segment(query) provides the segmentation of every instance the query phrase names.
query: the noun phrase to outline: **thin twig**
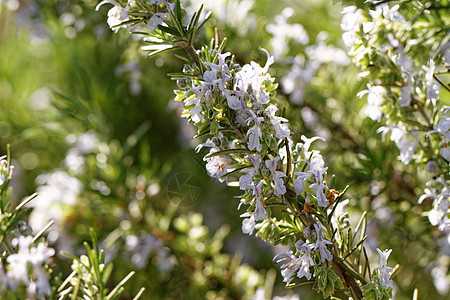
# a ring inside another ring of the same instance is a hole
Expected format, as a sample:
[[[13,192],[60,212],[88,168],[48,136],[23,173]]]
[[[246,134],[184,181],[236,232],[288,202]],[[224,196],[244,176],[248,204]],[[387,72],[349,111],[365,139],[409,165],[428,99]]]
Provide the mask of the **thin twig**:
[[[363,245],[363,251],[365,258],[368,271],[369,276],[369,280],[372,281],[370,266],[370,263],[369,262],[367,253],[365,248]]]
[[[289,143],[287,138],[285,138],[285,144],[287,156],[287,162],[286,175],[288,179],[290,175],[291,158],[289,147]]]
[[[433,74],[433,78],[443,87],[449,92],[450,92],[450,88],[447,86],[440,80],[438,78],[435,74]]]

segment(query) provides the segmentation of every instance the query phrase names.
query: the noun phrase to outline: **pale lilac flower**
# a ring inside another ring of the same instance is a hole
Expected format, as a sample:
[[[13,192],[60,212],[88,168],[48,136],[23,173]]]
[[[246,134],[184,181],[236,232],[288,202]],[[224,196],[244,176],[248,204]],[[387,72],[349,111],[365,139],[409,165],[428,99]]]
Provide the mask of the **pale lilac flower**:
[[[281,253],[277,255],[273,259],[275,263],[283,262],[282,269],[281,273],[284,279],[283,280],[288,286],[293,279],[293,275],[297,272],[297,277],[300,278],[304,277],[310,280],[311,278],[310,266],[315,265],[311,257],[310,258],[311,249],[309,245],[300,240],[296,244],[296,249],[299,253],[300,257],[294,256],[293,251],[288,248],[285,253]]]
[[[170,253],[170,249],[166,247],[159,247],[161,248],[157,249],[156,256],[156,261],[159,272],[168,272],[172,269],[176,262],[176,259],[174,255],[169,255]]]
[[[265,66],[263,67],[253,61],[249,64],[244,65],[239,72],[237,72],[235,77],[236,79],[235,88],[239,89],[241,92],[246,93],[252,92],[256,99],[255,105],[267,104],[270,100],[269,94],[264,90],[263,83],[271,77],[267,73],[269,66],[274,63],[274,58],[269,54],[267,50],[261,49],[266,53],[268,57],[267,61]]]
[[[154,13],[147,23],[147,28],[151,31],[153,31],[157,29],[159,24],[160,25],[163,24],[169,15],[168,13]]]
[[[288,122],[288,120],[284,118],[276,116],[275,117],[275,113],[279,110],[275,105],[271,104],[265,110],[267,113],[269,117],[271,122],[275,129],[277,137],[280,139],[286,138],[286,137],[290,136],[290,131],[287,125],[288,124],[283,124],[280,122]]]
[[[392,268],[386,266],[388,258],[393,249],[389,249],[382,251],[378,248],[376,249],[380,256],[380,267],[375,268],[376,271],[377,269],[380,276],[380,284],[385,287],[392,287],[393,282],[390,278],[391,274],[392,274],[393,270]]]
[[[293,183],[294,189],[297,195],[300,195],[306,189],[306,185],[303,179],[297,178],[293,180]]]
[[[400,88],[400,92],[399,105],[402,107],[406,107],[410,105],[411,101],[411,94],[414,93],[414,79],[413,74],[407,73],[409,72],[404,72],[406,75],[408,81],[407,85]]]
[[[450,187],[444,179],[443,174],[440,179],[432,180],[427,183],[427,187],[434,183],[442,186],[442,190],[437,187],[433,188],[433,190],[425,189],[425,194],[420,197],[418,201],[420,204],[425,198],[430,198],[434,199],[433,204],[433,209],[429,213],[428,217],[430,222],[433,226],[437,225],[442,226],[447,222],[447,215],[449,207]]]
[[[310,158],[309,157],[311,153],[310,151],[309,153],[309,149],[311,145],[314,141],[319,140],[326,141],[324,138],[316,136],[311,138],[307,138],[307,137],[303,135],[302,134],[301,139],[303,142],[303,148],[304,154],[306,158]]]
[[[220,178],[228,172],[227,158],[225,156],[221,155],[215,155],[217,156],[207,157],[209,158],[204,158],[204,161],[207,161],[206,168],[207,171],[210,177],[215,177],[221,182],[222,182],[226,179]],[[218,151],[217,149],[212,148],[209,153],[210,154],[214,153]]]
[[[329,204],[324,193],[324,189],[328,187],[321,183],[313,183],[315,184],[311,184],[309,187],[314,189],[315,191],[315,195],[317,200],[317,204],[322,207],[327,207]]]
[[[248,149],[250,150],[254,150],[258,151],[258,152],[262,150],[262,145],[260,141],[260,140],[262,137],[262,132],[259,126],[255,124],[255,125],[248,130],[247,135],[249,136]]]
[[[239,179],[239,185],[241,190],[253,189],[254,186],[252,184],[253,176],[258,173],[261,160],[261,156],[259,154],[255,155],[249,155],[245,158],[250,160],[254,166],[253,168],[245,169],[240,172],[246,173],[246,175],[242,175]]]
[[[227,103],[230,108],[234,110],[239,110],[245,107],[242,104],[241,99],[234,94],[230,92],[226,91],[228,92],[224,92],[225,96],[227,100]]]
[[[271,160],[266,160],[265,162],[266,166],[272,173],[273,182],[275,187],[274,189],[274,193],[276,196],[280,196],[286,193],[286,189],[282,178],[287,177],[283,172],[279,171],[277,171],[277,166],[278,162],[282,159],[278,156]]]
[[[212,81],[213,86],[218,85],[220,91],[222,91],[223,95],[228,96],[224,93],[226,93],[225,86],[228,81],[232,78],[230,74],[229,68],[225,60],[227,57],[231,55],[229,51],[223,54],[220,53],[216,50],[212,50],[209,52],[216,52],[218,60],[217,64],[206,62],[204,63],[211,68],[211,72],[214,72],[216,78],[213,83]],[[218,74],[220,74],[220,78],[219,79]]]
[[[416,148],[418,145],[418,132],[416,131],[408,132],[400,121],[397,125],[393,124],[386,126],[380,127],[377,131],[378,133],[382,132],[382,139],[384,140],[387,133],[391,130],[391,140],[395,142],[396,146],[400,149],[400,159],[405,165],[409,163],[412,158]]]
[[[255,185],[253,185],[251,186],[252,190],[252,193],[253,197],[260,199],[262,195],[262,191],[261,189],[263,184],[265,184],[266,183],[262,180]]]
[[[148,261],[148,256],[149,258],[150,253],[154,252],[163,246],[162,241],[158,238],[151,234],[145,234],[140,236],[132,235],[127,236],[125,242],[127,251],[132,263],[137,267],[135,268],[141,269],[145,267]]]
[[[253,175],[251,174],[245,174],[247,175],[243,175],[239,178],[239,182],[240,190],[246,190],[251,188],[252,186],[252,181]]]
[[[329,241],[325,239],[324,233],[322,227],[323,226],[319,223],[315,223],[314,226],[316,232],[317,238],[317,240],[315,244],[314,243],[314,248],[315,250],[319,250],[321,263],[322,262],[323,264],[326,260],[331,261],[333,257],[331,253],[327,248],[326,246],[328,245],[332,245],[332,242]]]
[[[265,208],[263,207],[265,206],[263,202],[260,198],[255,198],[254,200],[255,204],[254,219],[256,221],[262,219],[266,220],[268,218],[268,214]]]
[[[442,157],[443,157],[448,161],[450,162],[450,147],[449,149],[448,145],[450,142],[450,116],[446,115],[450,108],[449,106],[444,106],[441,112],[445,115],[441,116],[440,120],[433,130],[427,132],[426,135],[427,136],[433,133],[437,133],[442,134],[443,138],[439,144],[442,148],[440,149],[440,153]]]
[[[271,160],[266,160],[265,163],[266,166],[272,173],[276,171],[277,170],[277,166],[278,162],[282,159],[278,156]]]
[[[205,119],[202,113],[201,103],[200,99],[194,96],[194,97],[186,102],[186,106],[189,106],[194,104],[194,107],[190,109],[189,114],[191,118],[191,120],[195,123],[203,122],[206,120]]]
[[[300,267],[297,273],[297,277],[300,278],[304,277],[308,279],[309,280],[311,279],[310,266],[314,266],[314,263],[310,255],[311,255],[311,246],[307,243],[303,242],[302,240],[298,240],[295,245],[296,248],[300,255],[299,259],[301,263]]]
[[[260,125],[260,123],[264,121],[264,118],[262,117],[257,117],[257,116],[253,110],[249,110],[251,117],[245,120],[246,125],[249,126],[252,121],[256,124],[254,125]]]
[[[273,175],[274,189],[274,193],[276,196],[280,196],[286,193],[286,190],[283,179],[281,178],[287,177],[286,174],[280,171],[275,171]]]
[[[281,274],[283,277],[283,281],[286,282],[286,285],[289,285],[293,279],[294,278],[292,278],[296,271],[298,270],[299,266],[297,263],[298,262],[298,258],[297,257],[293,255],[293,251],[288,248],[286,252],[287,253],[281,253],[276,255],[273,260],[276,263],[283,262],[283,265],[281,266],[282,272],[281,270]]]

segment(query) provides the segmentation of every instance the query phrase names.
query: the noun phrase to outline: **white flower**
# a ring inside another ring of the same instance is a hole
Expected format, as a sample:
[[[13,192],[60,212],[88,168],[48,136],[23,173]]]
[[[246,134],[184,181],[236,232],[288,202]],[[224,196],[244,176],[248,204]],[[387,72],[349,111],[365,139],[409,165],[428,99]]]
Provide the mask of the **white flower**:
[[[20,236],[12,240],[12,246],[18,248],[17,253],[9,255],[6,260],[9,265],[9,269],[6,275],[8,279],[8,283],[12,289],[16,289],[21,282],[27,286],[27,292],[30,296],[34,296],[36,293],[40,295],[49,295],[52,291],[47,279],[48,275],[43,266],[43,264],[51,263],[51,259],[55,252],[53,248],[48,248],[46,244],[40,242],[37,247],[32,247],[31,244],[33,237],[29,236],[28,237]],[[28,273],[30,269],[31,274]]]
[[[309,153],[309,149],[311,145],[314,141],[319,140],[326,141],[324,138],[316,136],[311,138],[307,138],[307,137],[303,135],[302,134],[301,139],[303,142],[303,148],[304,154],[306,158],[310,158],[309,157],[311,153],[310,151]]]
[[[291,24],[287,23],[288,18],[294,14],[294,9],[290,7],[287,7],[278,15],[274,17],[275,24],[270,24],[266,26],[266,30],[272,35],[271,43],[273,54],[276,59],[280,59],[285,55],[289,48],[289,43],[292,40],[301,45],[305,45],[309,42],[309,38],[307,33],[301,24]]]
[[[376,249],[380,256],[380,267],[375,268],[376,271],[377,269],[380,276],[380,284],[385,287],[392,287],[393,282],[390,279],[390,275],[392,274],[393,270],[392,268],[386,266],[388,257],[392,251],[392,249],[382,251],[378,248]]]
[[[186,102],[186,106],[188,106],[194,104],[194,107],[190,109],[189,114],[191,118],[191,120],[195,123],[203,122],[206,120],[205,119],[202,113],[201,103],[200,99],[196,97],[192,97],[192,99],[191,99]]]
[[[355,6],[347,6],[342,11],[343,16],[341,22],[341,29],[345,32],[342,34],[342,38],[346,46],[350,47],[354,45],[356,41],[356,33],[359,29],[361,23],[362,15],[362,11]]]
[[[224,180],[221,176],[226,174],[228,169],[226,156],[225,157],[221,155],[218,155],[203,159],[207,161],[206,168],[207,171],[210,177],[215,177],[221,182],[225,181]],[[209,153],[210,154],[217,152],[217,150],[215,149],[211,149]]]
[[[440,87],[439,85],[434,78],[435,65],[434,61],[430,58],[429,65],[429,67],[425,66],[422,66],[422,69],[426,72],[425,75],[425,81],[427,85],[427,96],[432,99],[437,99],[439,95],[439,91]]]
[[[385,91],[384,87],[380,86],[372,86],[371,84],[367,84],[367,90],[360,91],[357,95],[357,97],[361,98],[365,95],[368,94],[367,100],[368,102],[366,107],[365,112],[372,120],[379,122],[381,118],[382,114],[381,106],[384,102],[383,95]]]
[[[245,234],[251,235],[253,232],[255,228],[256,223],[254,214],[246,213],[245,213],[241,215],[241,217],[245,217],[242,222],[242,232]]]
[[[109,1],[103,1],[98,4],[95,9],[97,12],[102,4],[111,4],[115,6],[109,10],[108,13],[108,18],[107,22],[111,29],[115,32],[116,32],[120,29],[118,28],[126,27],[126,25],[118,26],[119,25],[124,22],[128,20],[128,12],[131,8],[128,4],[124,7],[122,7],[117,1],[111,0],[107,0]]]

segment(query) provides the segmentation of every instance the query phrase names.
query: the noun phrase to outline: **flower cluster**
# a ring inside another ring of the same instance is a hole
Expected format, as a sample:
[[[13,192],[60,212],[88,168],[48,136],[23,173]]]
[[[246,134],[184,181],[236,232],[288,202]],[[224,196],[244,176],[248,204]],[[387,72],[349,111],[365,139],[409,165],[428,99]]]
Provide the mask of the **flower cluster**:
[[[31,297],[38,295],[50,295],[51,289],[48,279],[48,273],[43,266],[50,263],[55,252],[53,248],[49,248],[45,243],[39,243],[36,247],[32,245],[33,241],[33,236],[20,236],[17,238],[13,239],[11,245],[17,249],[16,253],[9,255],[6,259],[7,265],[6,280],[8,285],[11,289],[16,290],[20,284],[27,286],[27,294]]]
[[[448,195],[450,152],[448,145],[450,135],[449,108],[445,99],[450,90],[443,80],[448,72],[450,49],[444,33],[435,31],[434,25],[447,22],[441,14],[442,7],[436,2],[432,1],[426,6],[422,7],[420,1],[411,1],[407,3],[392,4],[384,1],[368,1],[371,9],[365,10],[352,6],[344,8],[341,26],[344,32],[342,36],[345,44],[350,47],[349,53],[353,58],[354,63],[364,71],[360,74],[368,79],[367,89],[358,93],[359,99],[367,95],[367,105],[362,112],[373,120],[385,124],[376,131],[382,134],[382,140],[390,132],[390,138],[400,150],[400,160],[405,164],[413,163],[424,166],[427,171],[433,175],[433,180],[429,181],[424,195],[419,198],[419,204],[430,204],[426,199],[432,200],[428,218],[431,224],[438,227],[435,237],[443,255],[449,253],[448,216]]]
[[[288,249],[286,253],[280,253],[274,257],[274,262],[278,263],[283,261],[282,269],[281,273],[287,285],[291,283],[292,277],[296,272],[298,278],[306,277],[308,280],[311,278],[310,267],[314,265],[314,263],[311,257],[311,246],[301,240],[296,242],[295,247],[299,255],[293,255],[293,251]]]
[[[317,283],[317,290],[327,297],[333,295],[336,289],[344,289],[343,282],[361,299],[363,294],[356,280],[365,283],[361,275],[354,273],[354,277],[339,278],[332,266],[344,274],[347,267],[342,258],[345,251],[349,257],[356,249],[351,249],[355,243],[362,244],[363,240],[355,241],[350,232],[344,235],[341,222],[335,220],[336,215],[342,216],[344,203],[339,206],[339,211],[335,213],[343,194],[331,189],[326,182],[327,167],[319,151],[310,149],[313,142],[324,138],[301,136],[302,142],[294,144],[284,111],[279,108],[275,93],[277,86],[268,71],[275,59],[264,49],[268,59],[263,67],[255,62],[239,66],[231,53],[223,51],[224,44],[216,40],[198,50],[193,45],[197,24],[202,7],[185,26],[180,9],[180,2],[176,1],[175,9],[165,3],[158,3],[148,8],[149,14],[133,15],[129,23],[145,23],[150,31],[143,39],[152,45],[144,49],[154,51],[150,55],[174,48],[184,50],[186,63],[182,73],[172,75],[178,86],[174,100],[183,104],[182,116],[197,128],[197,138],[206,138],[205,142],[198,144],[196,151],[209,150],[204,157],[208,174],[222,182],[238,186],[244,193],[240,198],[239,206],[248,205],[243,217],[242,232],[250,235],[256,230],[256,235],[274,244],[295,244],[297,252],[289,251],[275,257],[275,261],[282,262],[282,274],[286,283],[290,285],[294,275],[311,280],[311,268],[314,267],[314,279]],[[157,27],[150,25],[153,11],[162,7],[169,8],[169,15],[163,24]],[[337,248],[331,237],[342,240],[349,239],[346,243],[341,242],[341,249]],[[281,206],[286,214],[281,213],[272,206]]]
[[[417,153],[416,149],[420,141],[428,142],[428,136],[431,129],[444,135],[440,137],[440,146],[445,145],[445,124],[445,111],[439,101],[439,94],[449,90],[444,85],[445,91],[440,91],[442,83],[437,75],[446,62],[450,48],[445,45],[439,45],[438,49],[433,52],[428,49],[436,49],[436,46],[425,48],[423,52],[411,50],[416,44],[420,44],[415,32],[434,29],[424,27],[424,24],[406,20],[399,11],[399,5],[391,6],[387,3],[380,3],[371,0],[376,9],[366,12],[353,6],[347,7],[343,10],[341,27],[344,32],[342,37],[346,45],[351,47],[349,51],[356,65],[360,67],[365,71],[362,75],[367,76],[370,81],[367,85],[367,89],[357,94],[360,99],[367,94],[367,105],[362,112],[377,122],[384,122],[388,125],[379,129],[385,136],[387,130],[393,130],[391,140],[395,142],[400,151],[400,160],[407,165],[417,154],[417,159],[423,155],[429,160],[439,160],[433,152]],[[443,149],[440,153],[448,164],[448,151]],[[440,115],[441,123],[434,122],[439,118],[433,118],[436,114]],[[424,44],[431,43],[431,41],[424,41]],[[416,120],[411,120],[412,115]]]

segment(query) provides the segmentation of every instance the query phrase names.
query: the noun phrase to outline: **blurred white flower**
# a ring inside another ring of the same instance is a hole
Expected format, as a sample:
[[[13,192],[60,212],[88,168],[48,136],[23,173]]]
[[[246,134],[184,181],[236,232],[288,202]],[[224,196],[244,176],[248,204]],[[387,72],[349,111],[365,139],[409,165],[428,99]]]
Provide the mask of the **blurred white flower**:
[[[266,30],[272,35],[271,44],[273,54],[276,60],[280,60],[286,55],[289,48],[289,42],[293,41],[298,44],[305,45],[309,42],[309,37],[306,31],[301,24],[291,24],[287,23],[289,17],[293,16],[295,12],[293,8],[287,7],[278,15],[274,17],[275,24],[271,24],[267,25]]]
[[[8,282],[8,284],[14,291],[21,282],[27,286],[27,292],[29,296],[33,296],[37,294],[42,295],[50,295],[51,288],[47,278],[49,276],[43,266],[45,264],[50,263],[55,252],[54,248],[48,248],[46,244],[40,242],[37,247],[30,246],[33,239],[33,236],[20,236],[17,238],[13,239],[11,245],[18,248],[17,253],[9,255],[6,260],[9,265],[9,269],[6,275]]]

